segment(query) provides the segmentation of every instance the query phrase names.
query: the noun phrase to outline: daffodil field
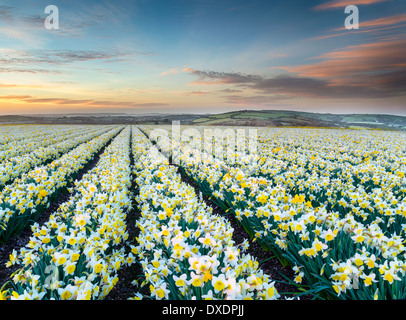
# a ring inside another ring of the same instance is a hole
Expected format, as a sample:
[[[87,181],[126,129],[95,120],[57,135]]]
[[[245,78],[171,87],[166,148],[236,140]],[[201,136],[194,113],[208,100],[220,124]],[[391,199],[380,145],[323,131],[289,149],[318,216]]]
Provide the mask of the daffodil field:
[[[11,184],[5,186],[1,192],[0,197],[1,206],[0,217],[0,241],[7,241],[14,233],[18,234],[27,224],[30,220],[39,214],[46,208],[61,188],[65,187],[69,179],[73,179],[74,176],[93,155],[114,135],[118,133],[119,128],[114,128],[82,144],[48,164],[36,167],[30,171],[24,173]]]
[[[233,230],[224,218],[213,214],[211,209],[196,194],[192,187],[182,182],[175,168],[168,165],[168,161],[151,143],[142,133],[133,136],[133,149],[136,162],[135,171],[140,192],[137,201],[141,204],[142,216],[138,224],[141,230],[138,241],[139,245],[133,249],[138,255],[146,276],[146,281],[150,282],[152,296],[161,299],[219,299],[278,299],[278,294],[271,279],[258,268],[258,262],[248,255],[244,255],[233,243],[231,238]]]
[[[128,190],[130,182],[129,140],[131,132],[129,127],[120,133],[103,153],[96,167],[84,176],[76,185],[76,194],[67,202],[63,203],[44,226],[40,227],[35,223],[32,227],[33,235],[26,247],[21,249],[19,253],[13,251],[11,264],[22,263],[22,268],[14,273],[13,280],[17,290],[12,292],[12,297],[27,299],[101,299],[108,293],[117,281],[116,272],[124,259],[124,248],[118,249],[117,245],[126,239],[125,226],[123,218],[125,208],[129,206]]]
[[[262,129],[258,137],[259,145],[256,155],[239,153],[226,160],[206,153],[201,154],[197,157],[194,149],[188,147],[187,139],[183,142],[176,141],[183,151],[179,159],[179,166],[196,181],[202,191],[213,198],[220,206],[234,214],[253,238],[260,243],[264,250],[270,250],[285,264],[289,264],[296,272],[295,283],[305,283],[301,289],[326,299],[406,299],[406,256],[404,247],[406,226],[406,154],[405,133],[395,132],[325,129],[271,128]],[[161,139],[157,143],[164,150],[170,149],[166,143],[171,140]],[[143,129],[148,135],[154,128],[149,127]]]
[[[295,286],[298,299],[303,293],[316,299],[343,299],[362,300],[406,299],[406,254],[404,245],[406,236],[406,134],[400,131],[312,128],[255,128],[255,136],[239,136],[230,150],[228,136],[220,133],[237,131],[237,127],[219,128],[216,134],[208,139],[205,134],[209,127],[187,126],[182,128],[195,136],[179,138],[170,126],[129,125],[27,126],[0,126],[0,248],[25,232],[30,232],[29,240],[8,254],[7,261],[0,269],[14,269],[0,287],[0,300],[49,299],[62,300],[105,299],[120,280],[119,273],[121,268],[139,265],[142,281],[134,280],[134,291],[129,299],[183,300],[202,299],[237,300],[245,299],[264,300],[282,300],[284,295],[276,289],[277,281],[261,269],[259,261],[249,253],[249,241],[257,242],[264,251],[277,258],[283,266],[291,268],[294,278],[285,280]],[[234,230],[227,216],[232,214],[250,237],[238,245],[233,239]],[[139,232],[133,240],[129,238],[127,217],[136,207],[139,212],[135,225]],[[68,195],[68,200],[61,203],[44,224],[36,222],[62,194]],[[227,214],[216,214],[203,197],[207,197]],[[195,182],[195,188],[185,181],[185,176]],[[96,156],[98,161],[86,170]],[[255,151],[250,144],[255,137]]]

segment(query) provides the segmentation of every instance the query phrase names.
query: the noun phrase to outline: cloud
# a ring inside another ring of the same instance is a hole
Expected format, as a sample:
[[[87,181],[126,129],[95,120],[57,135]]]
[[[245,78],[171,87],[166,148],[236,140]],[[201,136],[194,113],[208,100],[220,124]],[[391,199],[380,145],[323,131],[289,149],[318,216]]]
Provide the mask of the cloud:
[[[232,86],[224,90],[244,89],[249,91],[254,90],[262,95],[242,94],[225,96],[227,102],[251,103],[269,103],[269,100],[276,99],[280,100],[294,98],[301,98],[362,99],[395,97],[406,95],[406,86],[402,85],[406,83],[406,59],[404,53],[406,49],[406,40],[395,40],[370,43],[347,47],[336,51],[330,52],[315,58],[322,61],[306,65],[279,67],[290,73],[267,78],[254,74],[244,74],[236,72],[204,71],[187,68],[182,70],[192,74],[199,79],[189,84],[203,84],[210,85],[219,84]],[[206,95],[221,92],[218,90],[213,91],[194,91],[185,95]],[[268,95],[265,100],[264,94]]]
[[[281,75],[270,79],[265,79],[251,86],[252,88],[257,89],[264,93],[275,94],[286,94],[291,97],[322,98],[345,99],[350,98],[388,98],[400,94],[400,92],[392,89],[393,88],[371,87],[347,84],[339,85],[332,83],[331,81],[306,77],[299,77],[288,75]]]
[[[112,108],[118,107],[122,107],[130,109],[136,108],[147,107],[164,107],[169,104],[157,102],[134,102],[122,101],[104,100],[82,99],[58,98],[46,98],[36,97],[28,95],[6,95],[4,96],[0,96],[0,100],[15,100],[19,101],[23,103],[34,104],[41,104],[64,105],[76,106],[93,107],[101,107],[108,106]]]
[[[22,100],[27,99],[32,97],[28,95],[7,95],[5,96],[0,96],[0,99],[3,100]]]
[[[273,95],[258,95],[252,96],[232,95],[224,96],[225,99],[227,103],[239,105],[257,105],[262,106],[271,105],[276,102],[278,102],[282,100],[290,99],[293,97],[284,95],[275,94]]]
[[[17,84],[10,84],[0,83],[0,88],[41,88],[44,86],[40,85],[33,85]]]
[[[160,72],[160,76],[170,75],[171,74],[176,74],[180,73],[180,72],[179,68],[172,68],[168,70],[161,73]]]
[[[214,91],[191,91],[193,92],[188,92],[183,95],[190,96],[195,96],[208,95],[213,94]]]
[[[227,88],[227,89],[220,90],[217,92],[224,93],[237,93],[242,92],[242,90],[236,89],[231,89]]]
[[[401,23],[406,22],[406,14],[397,14],[399,15],[394,15],[375,19],[366,21],[361,21],[360,24],[360,28],[374,28],[374,29],[378,27],[387,26],[393,25]],[[342,28],[342,30],[344,29],[346,28]]]
[[[194,76],[195,80],[188,84],[213,85],[226,85],[226,90],[242,90],[234,95],[231,91],[229,95],[223,96],[228,103],[252,103],[256,104],[265,103],[276,99],[280,100],[296,98],[313,99],[331,99],[336,101],[348,99],[373,99],[392,98],[397,101],[401,101],[406,95],[406,38],[395,37],[391,40],[382,40],[349,46],[320,55],[311,59],[312,63],[277,67],[289,73],[272,76],[267,76],[250,73],[246,74],[238,72],[226,72],[215,70],[199,70],[189,67],[183,69],[182,71]],[[367,21],[368,26],[380,26],[402,21],[405,17],[401,14],[391,18]],[[221,94],[220,90],[194,91],[184,94],[199,96],[213,94]]]
[[[198,76],[198,80],[189,84],[196,85],[207,85],[230,84],[235,84],[254,83],[262,79],[262,77],[254,74],[244,74],[236,72],[228,72],[206,71],[197,70],[190,68],[186,68],[182,71],[188,72],[194,75]]]
[[[351,34],[352,33],[358,34],[376,32],[375,33],[381,32],[385,32],[392,29],[401,28],[406,26],[406,14],[400,14],[396,15],[385,17],[364,21],[360,21],[359,29],[351,30]],[[321,36],[310,38],[310,40],[321,40],[334,37],[344,36],[348,36],[349,32],[345,27],[343,27],[332,29],[328,31],[333,33]]]
[[[343,49],[330,52],[317,57],[317,59],[322,59],[340,61],[356,60],[357,63],[365,62],[359,67],[363,68],[366,64],[369,67],[388,68],[402,66],[406,66],[406,57],[404,53],[406,49],[406,39],[390,41],[373,42],[364,44],[349,46]],[[375,69],[371,69],[371,71],[375,71]]]
[[[185,93],[184,95],[188,96],[193,95],[197,96],[206,95],[218,94],[231,93],[238,93],[242,92],[242,90],[236,89],[231,89],[227,88],[225,89],[220,90],[204,91],[194,91]]]
[[[397,39],[390,41],[383,41],[351,46],[324,54],[315,58],[322,60],[316,63],[294,66],[279,67],[300,77],[328,81],[330,87],[335,86],[343,88],[353,87],[358,89],[360,94],[369,92],[375,95],[389,96],[406,95],[406,87],[397,86],[397,83],[404,83],[406,76],[406,39]],[[326,91],[331,93],[331,87]]]
[[[0,5],[0,21],[3,21],[8,22],[14,19],[12,17],[13,11],[13,7],[6,5]]]
[[[251,90],[253,89],[262,94],[277,95],[280,100],[294,97],[307,98],[358,99],[383,98],[406,96],[406,58],[404,54],[406,50],[406,39],[391,41],[383,41],[351,46],[324,54],[313,59],[321,60],[315,63],[304,65],[279,67],[290,73],[267,78],[253,74],[246,75],[239,73],[230,73],[215,71],[202,71],[191,69],[186,70],[198,77],[198,82],[234,85],[239,85],[243,84],[245,89]],[[226,96],[228,101],[251,101],[255,102],[262,101],[262,96],[248,96],[241,94]],[[208,94],[208,92],[193,92],[197,95]]]
[[[127,2],[125,6],[119,5],[114,2],[106,1],[92,3],[86,2],[75,2],[73,6],[69,4],[57,4],[60,11],[60,28],[52,30],[52,34],[60,36],[71,37],[77,38],[86,36],[92,27],[96,27],[110,26],[128,28],[127,22],[135,5]],[[8,21],[8,24],[12,24],[14,28],[18,27],[24,30],[27,35],[29,31],[29,38],[36,32],[44,33],[44,21],[49,14],[44,12],[45,5],[35,5],[35,8],[31,6],[25,5],[14,6],[15,2],[10,1],[10,5],[0,5],[0,20]]]
[[[57,63],[61,64],[82,61],[84,61],[110,59],[119,57],[124,56],[130,54],[127,52],[121,52],[113,50],[108,52],[104,51],[86,50],[81,51],[73,50],[47,50],[44,52],[36,53],[42,60],[48,63]],[[46,57],[52,57],[52,60],[47,60]]]
[[[45,71],[44,69],[38,68],[35,66],[42,65],[47,65],[56,66],[79,62],[84,62],[94,60],[98,60],[106,62],[119,58],[123,58],[131,56],[135,54],[146,54],[148,53],[136,52],[125,50],[114,49],[106,50],[20,50],[0,48],[0,63],[4,66],[13,66],[34,65],[35,68],[28,68],[32,71],[26,71],[26,69],[16,69],[22,71],[36,73],[44,72],[53,73],[53,71]]]
[[[34,68],[36,69],[26,68],[18,68],[0,67],[0,73],[21,73],[40,74],[60,74],[63,72],[55,70],[42,69]]]
[[[391,0],[331,0],[319,5],[313,8],[316,10],[322,10],[338,8],[343,8],[349,5],[369,5],[377,3],[386,2]]]

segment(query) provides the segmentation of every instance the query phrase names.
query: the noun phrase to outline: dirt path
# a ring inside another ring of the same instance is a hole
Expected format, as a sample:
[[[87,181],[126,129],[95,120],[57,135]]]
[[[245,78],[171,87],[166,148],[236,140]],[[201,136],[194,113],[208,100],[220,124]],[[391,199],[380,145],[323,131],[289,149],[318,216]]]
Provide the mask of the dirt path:
[[[132,281],[140,278],[143,274],[142,268],[138,261],[130,265],[122,265],[118,271],[119,280],[114,287],[105,298],[105,300],[126,300],[134,295],[138,291],[137,286],[132,285]],[[132,203],[132,208],[126,211],[126,225],[129,236],[126,242],[122,245],[126,247],[126,254],[129,253],[131,244],[132,245],[136,246],[136,238],[140,231],[135,222],[142,216],[135,198],[138,193],[138,187],[135,181],[135,178],[132,173],[131,178],[132,184],[130,188]],[[130,148],[130,165],[132,169],[134,165],[134,159],[132,149]],[[130,139],[130,146],[132,145],[132,136]],[[137,258],[135,254],[135,258]]]

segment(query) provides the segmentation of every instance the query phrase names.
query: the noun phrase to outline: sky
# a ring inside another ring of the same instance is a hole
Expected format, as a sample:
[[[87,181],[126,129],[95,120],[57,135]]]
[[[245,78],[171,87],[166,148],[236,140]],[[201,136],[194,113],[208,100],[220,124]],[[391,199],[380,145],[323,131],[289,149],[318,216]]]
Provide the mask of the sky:
[[[0,0],[0,114],[125,113],[217,113],[243,109],[262,110],[290,110],[327,113],[373,113],[406,115],[406,0],[135,0],[131,1],[119,0]],[[358,11],[358,29],[346,27],[346,21],[355,26]],[[355,5],[357,10],[344,12],[348,5]],[[56,6],[57,10],[45,11],[48,5]]]

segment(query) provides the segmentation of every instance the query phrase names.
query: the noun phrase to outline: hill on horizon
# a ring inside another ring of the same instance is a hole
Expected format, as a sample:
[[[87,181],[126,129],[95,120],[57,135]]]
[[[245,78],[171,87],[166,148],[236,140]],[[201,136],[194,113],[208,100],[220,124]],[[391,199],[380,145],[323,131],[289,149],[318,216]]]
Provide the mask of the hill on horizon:
[[[205,125],[228,126],[261,126],[284,127],[323,127],[346,128],[365,128],[399,130],[406,130],[406,116],[402,116],[383,114],[339,114],[278,110],[242,110],[216,114],[141,114],[137,115],[131,114],[115,114],[111,113],[103,115],[102,113],[92,114],[82,114],[56,115],[52,114],[44,115],[8,115],[0,116],[0,124],[157,124],[155,125],[163,124],[167,125],[176,120],[180,121],[183,125]]]

